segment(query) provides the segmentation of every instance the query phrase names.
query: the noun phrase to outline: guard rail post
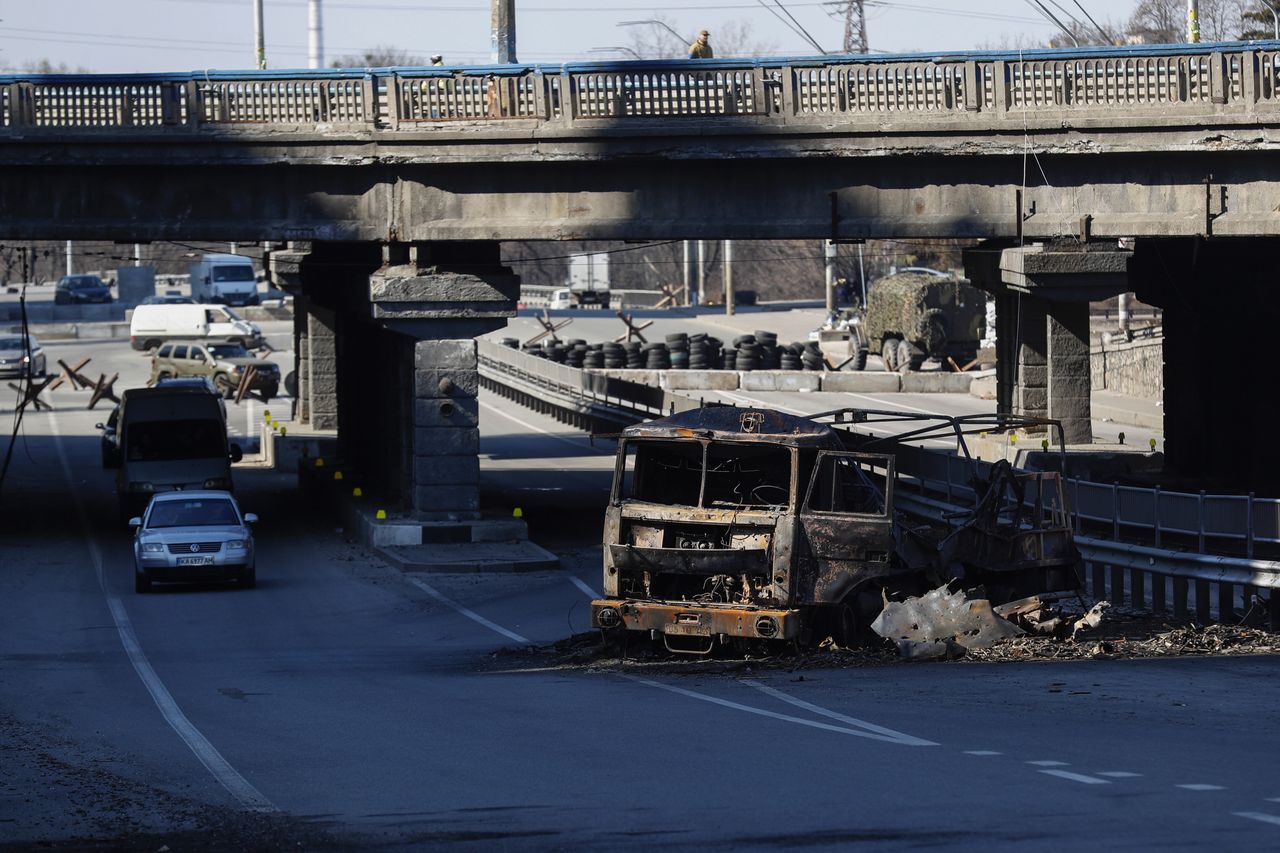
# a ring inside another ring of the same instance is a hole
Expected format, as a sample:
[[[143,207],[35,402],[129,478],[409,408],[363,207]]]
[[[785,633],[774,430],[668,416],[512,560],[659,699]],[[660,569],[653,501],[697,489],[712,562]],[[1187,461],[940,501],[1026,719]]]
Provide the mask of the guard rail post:
[[[1167,581],[1166,576],[1152,572],[1151,599],[1151,610],[1155,612],[1163,612],[1167,610],[1166,595],[1166,585]]]
[[[194,80],[185,82],[184,93],[186,109],[186,125],[193,130],[199,128],[203,119],[201,94],[198,83]]]
[[[1202,625],[1208,624],[1211,618],[1210,585],[1208,580],[1196,579],[1194,584],[1195,596],[1195,610],[1197,622]]]
[[[1113,605],[1123,605],[1125,602],[1125,568],[1120,565],[1113,565],[1111,568],[1111,579],[1110,600]]]
[[[1188,614],[1188,593],[1189,583],[1188,579],[1184,577],[1175,576],[1172,578],[1173,594],[1173,614],[1175,619],[1184,619]]]
[[[1146,572],[1142,569],[1134,567],[1130,571],[1130,593],[1129,600],[1132,607],[1139,608],[1143,608],[1146,602],[1145,581]]]
[[[1112,489],[1112,504],[1113,526],[1112,536],[1114,541],[1120,541],[1120,516],[1119,487],[1118,482],[1113,482]]]
[[[1218,597],[1219,621],[1225,623],[1230,622],[1235,620],[1234,598],[1234,585],[1227,582],[1218,582]]]
[[[1096,600],[1100,600],[1106,597],[1106,566],[1098,561],[1091,562],[1092,585],[1092,592],[1093,596]]]

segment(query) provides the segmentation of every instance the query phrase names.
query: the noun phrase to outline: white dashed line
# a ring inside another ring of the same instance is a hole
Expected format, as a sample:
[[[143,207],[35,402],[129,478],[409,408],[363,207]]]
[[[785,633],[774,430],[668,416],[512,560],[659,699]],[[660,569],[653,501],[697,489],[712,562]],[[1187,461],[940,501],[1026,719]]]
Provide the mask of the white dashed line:
[[[1068,762],[1053,760],[1034,760],[1025,762],[1030,765],[1042,767],[1056,767],[1069,766]]]
[[[1245,818],[1277,826],[1280,826],[1280,816],[1258,812],[1232,812],[1234,816]]]
[[[532,641],[491,621],[445,596],[423,581],[414,577],[407,577],[408,581],[422,590],[437,600],[477,623],[505,637],[523,645],[532,645]]]
[[[1264,798],[1269,802],[1273,802],[1280,803],[1280,797],[1277,797],[1273,798]]]
[[[1134,778],[1141,777],[1143,774],[1126,771],[1098,771],[1095,775],[1104,777],[1115,778]]]
[[[996,756],[1004,754],[998,751],[986,750],[967,750],[964,754],[976,756]]]
[[[1054,769],[1044,769],[1037,772],[1085,784],[1110,784],[1109,780],[1087,775]]]
[[[742,683],[787,703],[818,715],[826,717],[891,738],[907,745],[922,746],[937,746],[937,743],[908,735],[829,710],[781,692],[758,681],[744,680]]]
[[[1180,784],[1175,787],[1191,791],[1202,792],[1226,790],[1223,786],[1199,783],[1192,784]]]
[[[576,576],[570,575],[567,579],[572,583],[588,597],[593,599],[602,597],[602,595]]]
[[[834,725],[818,721],[801,718],[735,702],[668,684],[624,674],[620,674],[622,678],[651,687],[685,696],[693,699],[752,714],[816,729],[902,745],[923,745],[927,742],[896,733],[895,736],[886,736],[865,730]]]

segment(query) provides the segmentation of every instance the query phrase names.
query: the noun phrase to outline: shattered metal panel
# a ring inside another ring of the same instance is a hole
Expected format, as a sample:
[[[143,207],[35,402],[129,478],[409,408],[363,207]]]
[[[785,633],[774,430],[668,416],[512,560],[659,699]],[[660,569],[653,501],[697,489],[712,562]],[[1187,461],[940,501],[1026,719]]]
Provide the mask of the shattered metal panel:
[[[917,598],[910,598],[903,602],[886,602],[885,608],[870,627],[878,635],[894,642],[903,658],[926,659],[954,655],[960,649],[986,648],[999,640],[1021,635],[1024,631],[994,613],[989,601],[985,599],[970,600],[963,591],[949,592],[945,585]]]

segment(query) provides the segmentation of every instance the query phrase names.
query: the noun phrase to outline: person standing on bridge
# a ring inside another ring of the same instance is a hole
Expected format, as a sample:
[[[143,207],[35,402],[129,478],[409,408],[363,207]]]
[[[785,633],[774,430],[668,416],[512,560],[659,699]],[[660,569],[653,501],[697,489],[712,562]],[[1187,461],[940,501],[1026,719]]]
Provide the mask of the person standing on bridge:
[[[697,40],[690,45],[688,56],[689,59],[709,59],[713,58],[713,51],[709,43],[709,32],[704,29],[699,34]]]

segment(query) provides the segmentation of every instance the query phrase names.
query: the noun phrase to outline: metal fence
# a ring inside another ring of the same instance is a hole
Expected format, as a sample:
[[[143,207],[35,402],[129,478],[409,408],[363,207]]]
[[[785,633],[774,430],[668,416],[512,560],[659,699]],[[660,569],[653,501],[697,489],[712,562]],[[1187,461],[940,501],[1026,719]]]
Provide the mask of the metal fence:
[[[156,75],[0,75],[0,131],[152,130],[163,127],[196,129],[223,126],[313,127],[331,125],[387,130],[465,123],[606,121],[633,124],[682,118],[768,122],[848,122],[949,118],[1006,128],[1000,117],[1013,113],[1023,120],[1101,112],[1129,125],[1144,115],[1159,121],[1190,116],[1245,120],[1259,112],[1274,110],[1280,95],[1280,42],[883,57],[858,56],[740,60],[648,61],[559,65],[297,71],[198,72]]]

